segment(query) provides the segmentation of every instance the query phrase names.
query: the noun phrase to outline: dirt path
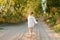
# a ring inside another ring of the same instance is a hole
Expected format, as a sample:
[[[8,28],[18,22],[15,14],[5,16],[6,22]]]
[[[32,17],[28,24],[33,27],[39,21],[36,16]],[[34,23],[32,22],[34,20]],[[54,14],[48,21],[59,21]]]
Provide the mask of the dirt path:
[[[25,35],[28,31],[27,27],[27,23],[28,22],[17,25],[12,25],[8,26],[6,25],[0,26],[1,27],[5,29],[1,30],[0,31],[0,40],[26,40],[21,38],[24,38],[21,36],[27,36]],[[31,40],[60,40],[60,36],[57,34],[52,30],[50,30],[50,29],[45,23],[40,20],[39,20],[38,24],[39,23],[34,29],[34,30],[36,33],[37,34],[34,36],[38,36],[34,38],[36,39],[29,39]],[[28,38],[27,40],[29,40]],[[37,38],[38,38],[39,39],[37,39]]]

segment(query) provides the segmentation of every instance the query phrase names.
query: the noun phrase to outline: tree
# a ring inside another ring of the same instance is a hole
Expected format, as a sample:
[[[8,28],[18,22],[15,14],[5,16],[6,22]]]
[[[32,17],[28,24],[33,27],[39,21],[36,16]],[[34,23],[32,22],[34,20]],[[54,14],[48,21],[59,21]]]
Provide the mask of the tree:
[[[60,0],[47,0],[47,6],[49,6],[52,7],[50,6],[56,7],[60,7]]]
[[[12,22],[10,23],[15,22],[13,23],[18,22],[19,22],[23,20],[25,20],[25,19],[28,14],[28,12],[27,14],[28,10],[33,11],[35,15],[36,16],[40,14],[41,10],[41,0],[2,0],[0,3],[0,5],[4,6],[1,11],[0,14],[2,17],[3,20],[4,18],[4,22],[10,22],[8,23]]]

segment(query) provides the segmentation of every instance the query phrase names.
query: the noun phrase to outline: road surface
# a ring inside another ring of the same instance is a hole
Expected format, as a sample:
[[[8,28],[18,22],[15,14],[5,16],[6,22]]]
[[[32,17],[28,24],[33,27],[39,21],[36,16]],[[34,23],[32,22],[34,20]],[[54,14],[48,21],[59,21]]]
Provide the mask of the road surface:
[[[3,25],[0,25],[0,27],[5,28],[3,30],[0,30],[0,40],[24,40],[22,39],[22,35],[25,34],[28,32],[28,28],[27,28],[27,22],[24,23],[21,23],[21,24],[16,24],[16,25],[4,25],[4,24]],[[34,30],[36,33],[39,33],[37,34],[38,35],[39,40],[60,40],[60,36],[52,30],[50,30],[49,26],[44,23],[42,20],[40,20],[38,21],[38,25],[35,26]],[[37,38],[37,37],[35,38],[34,40],[36,39],[37,40],[36,38]],[[41,18],[40,18],[41,19]],[[39,35],[38,34],[39,34]]]

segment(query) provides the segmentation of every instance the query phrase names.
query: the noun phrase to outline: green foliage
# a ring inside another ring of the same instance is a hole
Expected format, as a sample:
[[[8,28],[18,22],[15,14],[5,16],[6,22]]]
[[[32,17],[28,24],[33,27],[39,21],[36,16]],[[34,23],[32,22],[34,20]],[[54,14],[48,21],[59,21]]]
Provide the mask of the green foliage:
[[[27,4],[28,10],[33,11],[36,13],[39,13],[37,12],[41,11],[41,0],[28,0]]]
[[[54,32],[60,33],[60,24],[58,24],[53,27],[53,29],[56,31]]]
[[[0,12],[0,22],[4,22],[13,23],[17,23],[21,21],[25,21],[28,14],[27,15],[28,10],[33,11],[35,15],[36,15],[40,14],[41,8],[41,0],[5,0],[7,1],[3,0],[1,1],[0,2],[0,7],[1,5],[0,9],[1,9]],[[3,8],[1,8],[1,7],[2,7]]]
[[[2,22],[10,22],[10,23],[16,23],[21,21],[25,15],[23,15],[24,13],[23,12],[26,6],[27,6],[27,0],[7,0],[5,1],[5,0],[0,1],[0,5],[2,5],[3,8],[0,10],[0,16],[2,17],[0,18],[0,23],[2,21]],[[3,3],[2,3],[3,2]],[[5,3],[5,4],[4,4]],[[3,6],[4,6],[4,7]],[[25,19],[26,20],[26,19]]]
[[[52,26],[56,25],[56,17],[58,16],[57,13],[53,14],[54,13],[47,13],[45,14],[44,15],[44,19],[48,24],[49,22],[50,26]]]
[[[57,7],[59,7],[59,5],[54,5],[56,4],[50,0],[51,1],[51,2],[50,3],[49,2],[48,0],[49,5],[48,3],[47,5],[48,5],[47,9],[48,8],[47,12],[49,13],[45,13],[48,15],[43,14],[45,15],[44,19],[45,17],[44,21],[45,20],[55,32],[60,33],[60,18],[59,20],[60,16],[60,13],[58,13]],[[53,3],[54,4],[50,4],[51,3],[52,2]],[[60,2],[56,3],[58,4]]]
[[[48,17],[46,21],[52,25],[50,26],[54,26],[56,23],[56,19],[53,17],[49,17],[49,19]],[[49,21],[48,22],[48,20],[49,20]]]
[[[50,6],[56,7],[60,7],[60,0],[47,0],[47,6],[49,6],[52,7]]]

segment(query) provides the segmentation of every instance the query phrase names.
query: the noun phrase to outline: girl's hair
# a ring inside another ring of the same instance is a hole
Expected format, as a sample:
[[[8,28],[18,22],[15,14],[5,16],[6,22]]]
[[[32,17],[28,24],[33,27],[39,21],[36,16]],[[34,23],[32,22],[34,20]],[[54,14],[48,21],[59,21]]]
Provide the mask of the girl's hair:
[[[33,12],[30,13],[33,14]]]

